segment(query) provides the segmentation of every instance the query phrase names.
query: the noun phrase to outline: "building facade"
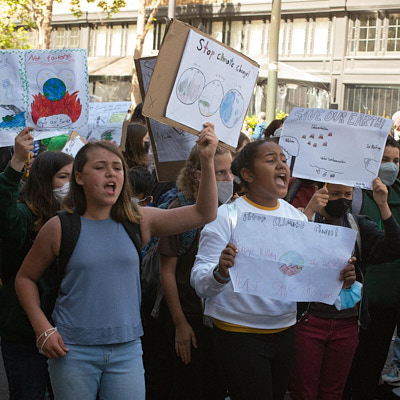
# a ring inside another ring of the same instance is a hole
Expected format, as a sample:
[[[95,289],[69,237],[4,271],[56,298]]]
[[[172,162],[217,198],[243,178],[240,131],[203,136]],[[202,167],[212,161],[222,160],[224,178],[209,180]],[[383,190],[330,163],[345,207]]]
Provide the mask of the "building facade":
[[[400,2],[396,0],[365,0],[361,3],[357,0],[282,0],[279,45],[279,60],[287,66],[291,67],[284,77],[278,72],[279,84],[276,109],[288,112],[293,105],[309,107],[332,107],[383,116],[390,116],[400,109]],[[132,57],[136,41],[137,0],[128,0],[125,8],[109,20],[102,20],[94,9],[88,9],[81,19],[72,17],[66,4],[55,4],[51,48],[88,48],[90,84],[91,92],[105,101],[128,100],[130,96],[130,82],[132,70]],[[261,65],[259,81],[248,114],[256,113],[265,108],[268,60],[268,45],[270,38],[271,0],[263,2],[254,0],[232,3],[192,2],[177,0],[176,17],[190,24],[257,61]],[[161,45],[165,30],[167,14],[167,2],[163,2],[145,42],[143,56],[156,54]],[[315,78],[303,79],[300,72],[307,73]]]

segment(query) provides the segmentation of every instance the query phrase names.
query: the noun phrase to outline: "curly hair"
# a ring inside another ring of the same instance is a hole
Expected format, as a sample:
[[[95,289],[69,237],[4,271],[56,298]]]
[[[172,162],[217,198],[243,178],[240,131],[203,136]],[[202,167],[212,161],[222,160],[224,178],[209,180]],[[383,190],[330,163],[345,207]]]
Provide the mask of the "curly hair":
[[[52,178],[59,170],[65,166],[73,163],[73,158],[65,153],[51,151],[40,153],[35,159],[30,170],[29,177],[23,189],[24,200],[28,206],[37,217],[35,228],[37,231],[51,218],[55,216],[60,207],[60,205],[53,195]]]
[[[192,148],[187,160],[186,161],[185,165],[181,170],[178,176],[176,181],[176,185],[181,192],[183,192],[188,199],[196,199],[197,197],[199,186],[199,181],[195,177],[195,171],[201,171],[201,167],[200,158],[197,149],[197,144]],[[215,156],[223,154],[230,153],[229,150],[220,146],[217,146]]]
[[[111,209],[111,218],[118,222],[129,220],[138,223],[142,217],[138,208],[131,200],[132,196],[128,173],[128,168],[121,151],[114,145],[107,141],[97,141],[99,142],[88,143],[80,149],[75,158],[70,183],[70,190],[64,201],[63,208],[70,213],[74,210],[81,215],[85,213],[87,206],[85,194],[82,186],[77,183],[75,176],[75,172],[82,172],[88,160],[88,156],[93,149],[104,149],[109,151],[116,155],[122,161],[124,176],[124,183],[120,194],[116,202]]]

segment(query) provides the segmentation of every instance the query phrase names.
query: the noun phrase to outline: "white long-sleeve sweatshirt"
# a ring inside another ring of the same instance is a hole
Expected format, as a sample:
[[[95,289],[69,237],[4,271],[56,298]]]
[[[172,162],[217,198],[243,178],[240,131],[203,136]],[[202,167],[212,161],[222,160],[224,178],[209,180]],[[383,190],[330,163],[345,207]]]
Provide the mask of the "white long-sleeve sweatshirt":
[[[194,266],[191,272],[191,283],[199,296],[206,299],[205,306],[205,314],[222,321],[243,326],[260,329],[278,329],[292,326],[296,321],[296,303],[283,301],[234,292],[232,282],[222,284],[217,281],[213,274],[214,269],[218,263],[222,251],[231,240],[232,236],[232,221],[229,217],[227,205],[219,207],[217,219],[205,226],[201,234],[198,252]],[[307,221],[307,217],[284,200],[279,200],[279,205],[274,209],[257,206],[245,197],[241,197],[234,202],[238,215],[243,212],[249,212],[300,220]],[[273,229],[270,235],[274,235]]]

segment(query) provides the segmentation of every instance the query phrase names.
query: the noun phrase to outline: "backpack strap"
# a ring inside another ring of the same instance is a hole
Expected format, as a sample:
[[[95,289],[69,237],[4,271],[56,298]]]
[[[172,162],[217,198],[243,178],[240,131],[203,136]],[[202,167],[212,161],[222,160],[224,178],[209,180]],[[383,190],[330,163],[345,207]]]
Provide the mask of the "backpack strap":
[[[354,187],[353,191],[352,204],[351,208],[353,216],[354,215],[359,215],[361,211],[363,201],[363,197],[362,190],[360,187]]]
[[[347,217],[348,221],[351,228],[357,231],[356,242],[358,248],[359,256],[360,258],[361,256],[361,237],[359,227],[357,222],[353,214],[349,213],[348,212]]]
[[[77,212],[69,213],[66,211],[58,211],[57,214],[60,219],[62,235],[61,238],[60,250],[58,260],[58,267],[60,278],[60,284],[65,273],[65,269],[72,254],[76,244],[80,235],[81,225],[80,215]]]
[[[134,244],[138,253],[140,264],[142,261],[142,245],[140,233],[140,224],[127,220],[126,220],[121,223],[124,227],[130,238]]]

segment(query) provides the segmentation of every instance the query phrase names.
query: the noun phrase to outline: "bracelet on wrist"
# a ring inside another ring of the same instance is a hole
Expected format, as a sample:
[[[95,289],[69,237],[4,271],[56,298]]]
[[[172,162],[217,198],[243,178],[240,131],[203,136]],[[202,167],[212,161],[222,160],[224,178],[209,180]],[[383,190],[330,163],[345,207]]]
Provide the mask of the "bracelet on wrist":
[[[230,281],[231,280],[230,276],[226,277],[222,276],[220,272],[220,268],[218,264],[214,269],[213,273],[215,277],[222,281],[224,284]]]

